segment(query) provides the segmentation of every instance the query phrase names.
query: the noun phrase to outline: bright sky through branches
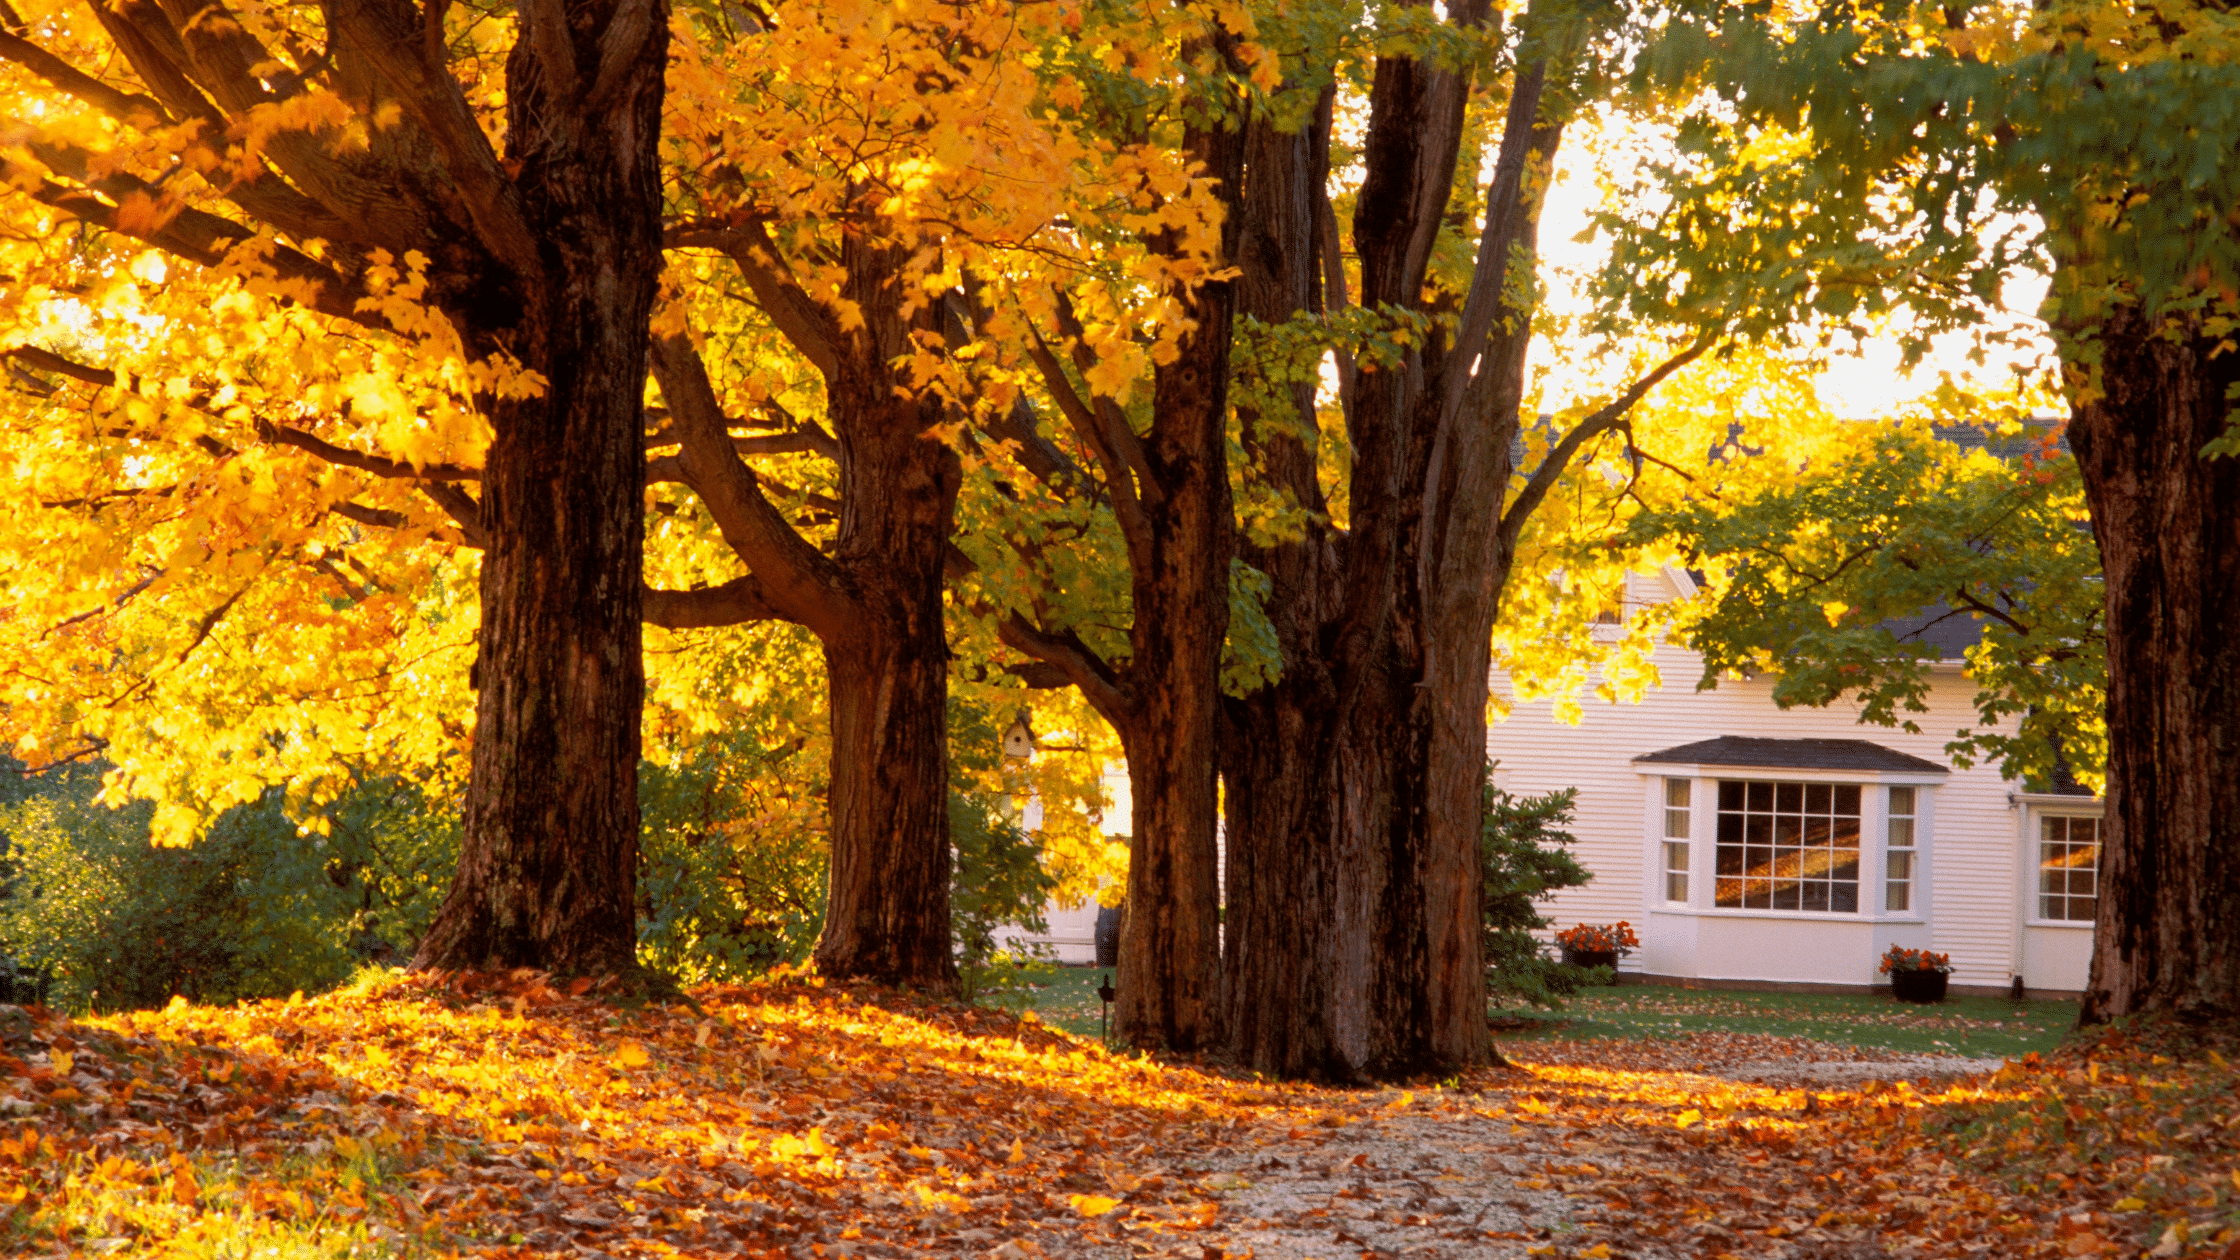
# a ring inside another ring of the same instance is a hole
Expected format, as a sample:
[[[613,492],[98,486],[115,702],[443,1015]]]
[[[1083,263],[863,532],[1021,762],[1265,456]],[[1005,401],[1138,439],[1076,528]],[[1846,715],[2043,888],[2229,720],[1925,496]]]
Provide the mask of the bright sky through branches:
[[[1658,156],[1665,146],[1662,139],[1630,127],[1613,132],[1599,128],[1577,145],[1567,144],[1543,218],[1540,245],[1550,307],[1558,316],[1586,313],[1585,282],[1606,257],[1605,241],[1575,241],[1588,227],[1597,202],[1596,162],[1608,167]],[[1887,334],[1870,340],[1855,354],[1841,338],[1815,382],[1822,402],[1837,416],[1864,418],[1889,414],[1903,403],[1935,387],[1942,372],[1989,388],[2012,382],[2012,361],[2025,356],[2014,348],[1992,347],[1981,366],[1967,360],[1972,338],[1963,332],[1936,337],[1933,352],[1909,373],[1902,370],[1898,337]],[[2043,359],[2032,367],[2050,364],[2053,346],[2037,313],[2046,293],[2046,277],[2034,274],[2015,277],[2003,295],[2011,329]],[[1553,356],[1535,348],[1535,368],[1547,385],[1542,406],[1558,405],[1597,390],[1600,375],[1589,363],[1556,364]]]

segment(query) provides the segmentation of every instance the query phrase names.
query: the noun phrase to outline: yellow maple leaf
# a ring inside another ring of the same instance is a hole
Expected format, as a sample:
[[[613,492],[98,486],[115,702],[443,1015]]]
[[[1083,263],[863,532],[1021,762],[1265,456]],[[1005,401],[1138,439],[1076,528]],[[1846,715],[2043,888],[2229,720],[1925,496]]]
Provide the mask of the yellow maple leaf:
[[[617,1046],[613,1058],[614,1063],[619,1067],[627,1069],[645,1066],[651,1062],[650,1057],[644,1049],[636,1041],[623,1041]]]
[[[1676,1120],[1676,1126],[1683,1129],[1687,1128],[1699,1122],[1704,1118],[1701,1111],[1691,1108],[1679,1114]]]
[[[1089,1217],[1101,1216],[1122,1205],[1120,1200],[1104,1196],[1088,1195],[1068,1195],[1068,1203],[1083,1215]]]

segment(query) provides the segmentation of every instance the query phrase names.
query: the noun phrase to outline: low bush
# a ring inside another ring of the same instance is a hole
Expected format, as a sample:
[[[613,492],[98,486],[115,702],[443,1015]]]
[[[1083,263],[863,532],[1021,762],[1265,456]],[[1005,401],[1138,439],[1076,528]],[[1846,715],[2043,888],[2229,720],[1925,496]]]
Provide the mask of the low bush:
[[[1608,983],[1611,968],[1582,967],[1555,959],[1533,932],[1551,925],[1536,909],[1556,891],[1585,884],[1593,877],[1568,851],[1575,839],[1568,831],[1576,801],[1576,789],[1522,799],[1493,787],[1488,777],[1481,849],[1483,880],[1483,949],[1489,994],[1496,1004],[1518,1001],[1549,1009],[1560,1005],[1563,998],[1589,985]]]
[[[428,814],[418,793],[375,784],[334,807],[329,836],[306,834],[285,813],[278,792],[222,815],[204,838],[187,849],[151,846],[146,802],[111,809],[97,802],[98,771],[82,769],[45,776],[38,792],[0,809],[0,830],[8,844],[6,892],[0,899],[0,949],[20,972],[38,976],[46,1002],[72,1010],[113,1010],[161,1005],[177,994],[204,1003],[328,989],[424,929],[456,857],[456,844],[439,829],[412,829]]]

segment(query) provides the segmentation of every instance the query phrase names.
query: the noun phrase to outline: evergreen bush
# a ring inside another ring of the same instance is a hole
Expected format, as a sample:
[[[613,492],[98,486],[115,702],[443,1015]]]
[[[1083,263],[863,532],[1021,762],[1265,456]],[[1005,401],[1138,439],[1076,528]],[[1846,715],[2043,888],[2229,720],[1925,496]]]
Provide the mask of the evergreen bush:
[[[1521,798],[1495,788],[1487,777],[1481,850],[1483,878],[1483,948],[1489,994],[1497,1005],[1519,1001],[1545,1008],[1560,1007],[1562,999],[1589,985],[1609,983],[1610,967],[1583,967],[1560,961],[1532,932],[1551,926],[1535,907],[1560,889],[1585,885],[1593,876],[1568,850],[1576,840],[1566,829],[1574,819],[1577,789]]]

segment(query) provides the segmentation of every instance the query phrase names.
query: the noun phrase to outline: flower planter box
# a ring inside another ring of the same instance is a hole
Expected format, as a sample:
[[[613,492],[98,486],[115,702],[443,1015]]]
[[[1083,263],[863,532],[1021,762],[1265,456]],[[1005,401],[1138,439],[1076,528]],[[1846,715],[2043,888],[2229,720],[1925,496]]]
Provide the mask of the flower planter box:
[[[1616,968],[1620,954],[1615,951],[1577,951],[1566,949],[1564,953],[1564,960],[1569,963],[1583,967],[1606,966]]]
[[[1949,981],[1949,973],[1931,970],[1891,972],[1893,996],[1900,1001],[1922,1004],[1936,1004],[1945,1000]]]

